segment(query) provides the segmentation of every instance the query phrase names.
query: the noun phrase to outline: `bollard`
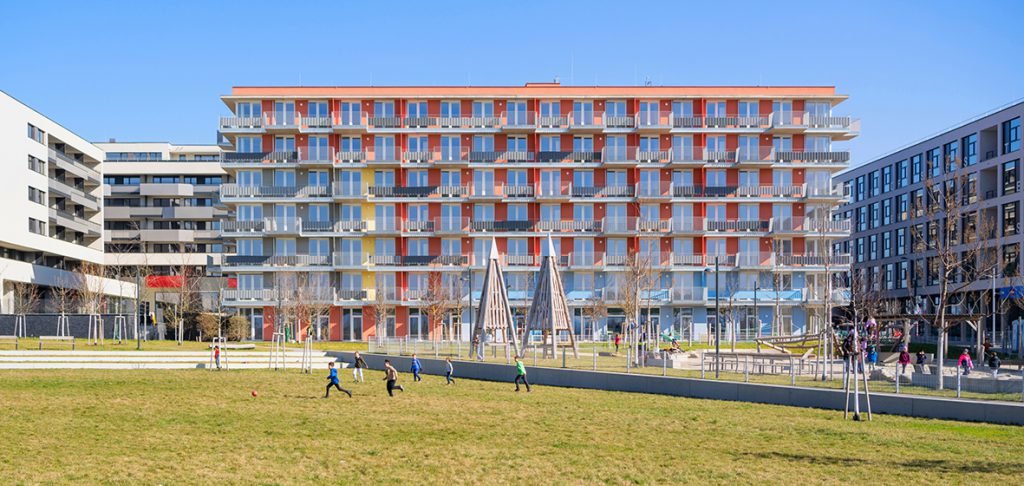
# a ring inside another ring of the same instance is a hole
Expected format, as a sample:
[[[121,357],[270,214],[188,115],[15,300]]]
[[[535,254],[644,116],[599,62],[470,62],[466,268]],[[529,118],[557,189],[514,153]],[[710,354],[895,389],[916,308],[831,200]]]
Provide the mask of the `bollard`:
[[[662,363],[663,365],[662,376],[666,376],[667,370],[667,353],[664,351],[662,351]]]
[[[790,363],[790,364],[791,385],[795,385],[795,381],[796,377],[794,366],[794,360],[792,356],[791,355],[789,359]]]
[[[957,370],[957,374],[956,393],[956,397],[959,398],[961,397],[961,378],[962,374],[958,365]]]
[[[562,368],[566,368],[566,349],[567,348],[563,347],[562,364]]]
[[[744,363],[744,381],[749,384],[749,356],[745,356]]]

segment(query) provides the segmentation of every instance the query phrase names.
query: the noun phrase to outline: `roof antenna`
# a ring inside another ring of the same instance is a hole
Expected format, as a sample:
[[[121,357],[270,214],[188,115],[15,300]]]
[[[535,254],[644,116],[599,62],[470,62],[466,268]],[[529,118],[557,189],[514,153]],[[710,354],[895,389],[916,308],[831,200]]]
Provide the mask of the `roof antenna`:
[[[553,81],[555,84],[559,84],[560,82],[560,77],[557,75],[555,75],[553,79]]]
[[[652,86],[652,81],[650,77],[645,75],[645,77],[644,86],[648,87]]]

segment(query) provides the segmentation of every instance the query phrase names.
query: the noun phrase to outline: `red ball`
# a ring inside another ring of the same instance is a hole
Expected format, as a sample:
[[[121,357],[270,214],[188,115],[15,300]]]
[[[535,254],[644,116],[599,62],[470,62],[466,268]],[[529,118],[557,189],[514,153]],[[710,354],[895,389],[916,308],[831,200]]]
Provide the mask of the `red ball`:
[[[257,397],[257,391],[253,390],[251,393],[252,397]]]

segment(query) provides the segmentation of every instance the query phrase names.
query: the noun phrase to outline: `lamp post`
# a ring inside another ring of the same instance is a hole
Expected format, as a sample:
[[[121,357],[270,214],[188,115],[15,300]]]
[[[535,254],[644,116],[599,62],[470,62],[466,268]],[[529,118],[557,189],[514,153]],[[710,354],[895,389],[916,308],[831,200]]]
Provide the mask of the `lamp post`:
[[[761,328],[758,310],[758,291],[760,290],[759,285],[760,282],[757,282],[755,286],[753,299],[754,301],[753,308],[755,320],[756,330],[756,335],[759,339],[761,336]],[[758,274],[758,281],[759,279],[759,272]]]
[[[715,268],[716,286],[715,299],[716,315],[715,338],[715,349],[716,365],[715,374],[717,380],[719,377],[721,363],[720,358],[720,345],[721,325],[720,302],[720,285],[719,262],[719,258],[716,254],[715,261]]]
[[[137,350],[141,350],[141,335],[139,327],[140,327],[140,311],[141,289],[141,271],[139,266],[136,266],[136,280],[135,313],[135,331],[137,339]]]
[[[991,320],[992,321],[991,328],[991,343],[993,347],[995,346],[996,336],[996,322],[997,318],[996,311],[996,290],[997,268],[995,264],[992,270],[992,285]]]

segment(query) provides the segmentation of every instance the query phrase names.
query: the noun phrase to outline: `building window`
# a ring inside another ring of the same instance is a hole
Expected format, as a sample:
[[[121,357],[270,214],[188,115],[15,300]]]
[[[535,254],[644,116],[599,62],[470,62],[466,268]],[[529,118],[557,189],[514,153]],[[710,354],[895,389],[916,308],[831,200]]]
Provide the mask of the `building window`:
[[[1013,160],[1002,164],[1003,195],[1013,194],[1018,191],[1019,171],[1019,160]]]
[[[41,235],[46,235],[47,231],[46,227],[47,223],[43,221],[37,220],[33,218],[29,218],[29,232]]]
[[[892,249],[891,241],[892,233],[888,231],[882,233],[882,258],[890,258]]]
[[[1003,150],[1004,154],[1013,152],[1019,150],[1020,146],[1020,117],[1017,117],[1002,124]]]
[[[906,228],[899,228],[895,231],[896,249],[896,255],[899,256],[905,255],[906,251],[906,245],[905,247],[906,237]]]
[[[913,156],[910,160],[911,168],[911,184],[915,184],[921,181],[922,177],[922,158],[921,154]]]
[[[934,178],[941,176],[942,170],[942,156],[940,147],[936,147],[926,152],[926,160],[928,167],[928,173],[929,177]]]
[[[870,187],[869,189],[871,197],[877,197],[880,193],[880,186],[879,171],[873,171],[870,175]]]
[[[963,204],[972,204],[977,202],[977,172],[968,174],[964,179],[962,187],[963,197]]]
[[[893,167],[891,165],[883,168],[881,173],[882,175],[882,182],[881,193],[886,194],[892,190],[892,171]]]
[[[27,133],[28,137],[32,139],[41,144],[46,145],[45,132],[32,124],[27,124]]]
[[[878,234],[871,234],[869,237],[868,249],[869,253],[868,261],[873,261],[878,259]]]
[[[46,198],[45,191],[42,191],[33,187],[29,186],[28,189],[28,196],[29,200],[38,204],[45,205],[46,203]]]
[[[862,206],[857,208],[856,219],[857,231],[862,232],[867,230],[867,206]]]
[[[1019,243],[1014,243],[1003,246],[1003,268],[1002,272],[1004,277],[1014,277],[1019,275]]]
[[[855,182],[855,201],[857,202],[862,201],[865,197],[865,176],[858,176]]]
[[[908,160],[905,159],[900,161],[896,165],[896,188],[901,188],[909,184],[908,173]]]
[[[892,200],[891,198],[887,198],[881,201],[881,211],[882,225],[887,226],[891,224]]]
[[[913,192],[913,207],[914,217],[920,217],[924,215],[926,207],[924,197],[924,189],[918,189]]]
[[[961,142],[962,146],[962,161],[963,167],[967,167],[973,165],[978,162],[977,147],[977,134],[973,134],[962,138]]]
[[[879,208],[879,202],[869,204],[870,224],[870,228],[876,228],[880,227]]]
[[[897,196],[897,206],[896,221],[899,222],[907,220],[909,217],[909,194],[905,193]]]
[[[856,239],[855,254],[856,252],[856,259],[858,263],[863,263],[865,255],[864,240],[863,236]]]
[[[944,157],[946,162],[947,172],[954,172],[959,166],[959,141],[953,141],[943,145]]]
[[[1007,203],[1002,206],[1002,234],[1005,236],[1015,235],[1019,233],[1019,225],[1018,212],[1019,204],[1018,200],[1013,202]]]
[[[30,155],[28,157],[28,165],[29,169],[40,174],[46,175],[47,172],[45,162]]]

